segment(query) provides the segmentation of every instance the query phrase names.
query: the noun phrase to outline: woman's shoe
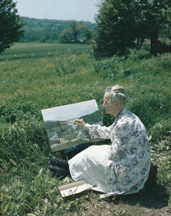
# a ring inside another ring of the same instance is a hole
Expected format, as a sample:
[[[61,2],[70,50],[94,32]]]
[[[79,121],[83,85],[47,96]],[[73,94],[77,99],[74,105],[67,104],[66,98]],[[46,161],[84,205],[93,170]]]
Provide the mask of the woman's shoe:
[[[60,159],[50,154],[49,153],[49,158],[50,162],[52,165],[56,165],[58,167],[63,168],[69,170],[69,166],[67,161],[65,160]]]
[[[59,177],[64,177],[68,175],[70,173],[68,171],[62,168],[56,167],[58,166],[49,165],[49,167],[50,171],[51,171]]]

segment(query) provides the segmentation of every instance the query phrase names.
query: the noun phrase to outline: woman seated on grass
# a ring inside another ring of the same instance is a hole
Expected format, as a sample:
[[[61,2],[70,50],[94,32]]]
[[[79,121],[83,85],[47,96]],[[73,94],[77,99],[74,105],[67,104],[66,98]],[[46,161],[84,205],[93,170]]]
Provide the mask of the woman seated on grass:
[[[68,162],[64,160],[59,159],[52,155],[49,155],[50,161],[49,167],[51,171],[55,172],[62,175],[66,175],[70,173],[71,177],[75,180],[83,179],[92,186],[97,185],[94,190],[106,193],[103,197],[111,196],[112,195],[131,194],[139,192],[144,186],[149,174],[151,162],[150,159],[150,147],[146,130],[143,124],[137,116],[126,109],[125,107],[127,100],[127,95],[123,87],[118,85],[111,87],[107,87],[105,91],[103,107],[106,109],[106,113],[113,115],[117,118],[112,125],[108,127],[97,125],[86,124],[83,120],[75,120],[75,123],[84,128],[89,132],[91,136],[98,138],[111,139],[111,145],[104,145],[96,146],[98,145],[91,146],[81,152],[69,160]]]

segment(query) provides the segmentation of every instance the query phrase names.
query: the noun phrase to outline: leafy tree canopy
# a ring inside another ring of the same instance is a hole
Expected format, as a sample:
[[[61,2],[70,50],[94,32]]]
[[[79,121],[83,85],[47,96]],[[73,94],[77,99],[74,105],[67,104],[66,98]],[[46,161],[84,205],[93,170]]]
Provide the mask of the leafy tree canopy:
[[[20,17],[17,14],[16,3],[15,3],[11,0],[0,0],[0,53],[4,51],[6,49],[10,47],[13,43],[14,42],[18,41],[23,34],[23,30],[21,30],[23,24]]]
[[[82,22],[78,23],[74,20],[71,20],[69,23],[69,27],[64,29],[61,35],[60,36],[60,41],[63,42],[70,42],[74,41],[74,43],[77,43],[80,35],[83,31],[85,27],[83,23]]]
[[[169,24],[168,16],[169,12],[170,0],[104,0],[100,6],[99,13],[96,17],[96,24],[97,24],[94,48],[94,54],[96,58],[111,56],[118,53],[124,54],[127,48],[136,46],[139,50],[145,38],[151,37],[151,43],[155,43],[158,39],[158,33],[160,29],[165,27]],[[137,41],[137,44],[134,42]]]
[[[72,31],[70,28],[65,28],[62,32],[62,34],[60,36],[60,42],[63,43],[67,43],[71,42],[73,38]]]
[[[167,2],[168,7],[167,8],[165,11],[165,13],[167,17],[167,22],[164,27],[164,31],[170,40],[171,38],[171,1],[170,0],[166,0]]]

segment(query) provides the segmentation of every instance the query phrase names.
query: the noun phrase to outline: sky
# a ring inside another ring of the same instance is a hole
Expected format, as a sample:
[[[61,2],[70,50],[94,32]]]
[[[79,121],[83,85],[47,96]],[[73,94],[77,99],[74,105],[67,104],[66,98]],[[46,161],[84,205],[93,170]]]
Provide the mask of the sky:
[[[72,104],[56,107],[51,108],[42,110],[43,117],[44,121],[48,121],[67,120],[73,118],[78,118],[81,116],[90,114],[98,110],[98,108],[97,104],[95,100],[88,100],[90,101],[86,101]]]
[[[101,0],[14,0],[12,1],[17,2],[16,8],[18,9],[18,15],[32,18],[45,19],[66,20],[89,21],[95,23],[94,17],[98,12],[98,8],[96,5],[100,3]]]

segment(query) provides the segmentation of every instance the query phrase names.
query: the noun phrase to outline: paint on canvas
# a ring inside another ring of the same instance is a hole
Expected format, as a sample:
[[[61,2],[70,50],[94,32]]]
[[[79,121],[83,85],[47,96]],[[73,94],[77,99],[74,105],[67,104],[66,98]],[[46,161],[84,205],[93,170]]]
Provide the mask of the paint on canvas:
[[[101,118],[99,110],[97,105],[96,100],[89,100],[91,101],[87,101],[66,105],[52,108],[41,110],[42,112],[43,117],[48,136],[51,148],[53,152],[56,151],[66,149],[73,146],[84,143],[88,143],[92,142],[99,141],[99,139],[93,138],[91,138],[87,131],[88,130],[86,130],[82,128],[78,128],[77,124],[74,123],[74,120],[79,119],[83,119],[86,123],[93,124],[97,124],[101,125],[103,124]]]

